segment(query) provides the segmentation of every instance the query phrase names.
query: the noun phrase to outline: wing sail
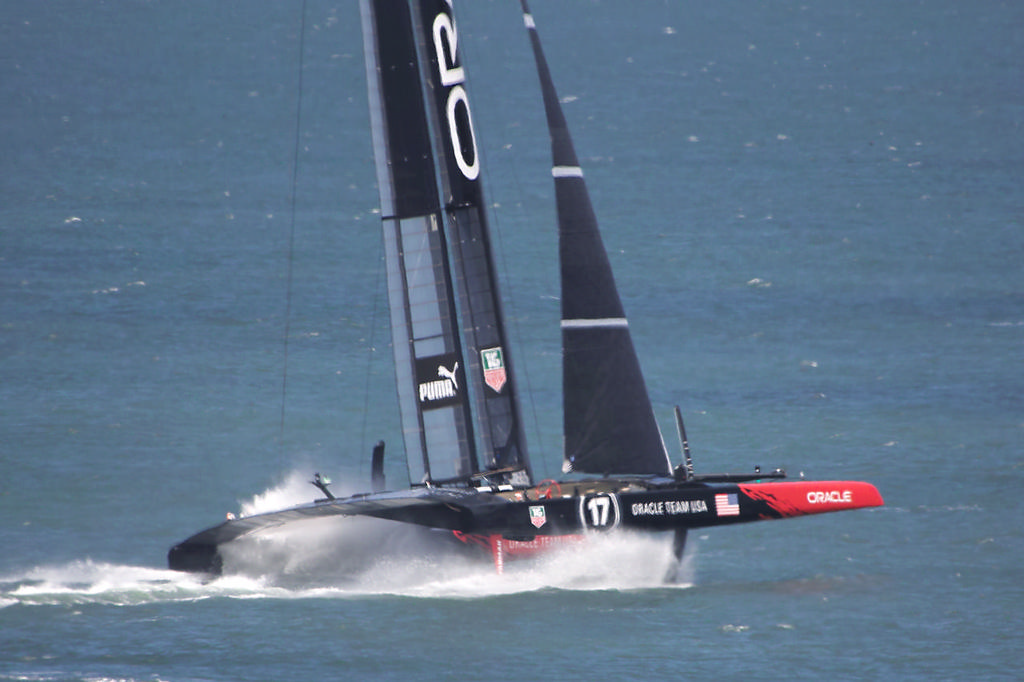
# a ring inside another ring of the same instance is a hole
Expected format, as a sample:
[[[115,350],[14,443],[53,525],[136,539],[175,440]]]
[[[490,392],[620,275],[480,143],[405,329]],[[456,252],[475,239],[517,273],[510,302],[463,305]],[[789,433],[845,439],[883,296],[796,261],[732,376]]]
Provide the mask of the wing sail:
[[[466,389],[466,357],[461,346],[452,274],[449,266],[437,177],[410,10],[406,2],[376,2],[361,0],[372,132],[380,195],[396,377],[410,479],[414,484],[466,479],[478,471],[470,401]]]

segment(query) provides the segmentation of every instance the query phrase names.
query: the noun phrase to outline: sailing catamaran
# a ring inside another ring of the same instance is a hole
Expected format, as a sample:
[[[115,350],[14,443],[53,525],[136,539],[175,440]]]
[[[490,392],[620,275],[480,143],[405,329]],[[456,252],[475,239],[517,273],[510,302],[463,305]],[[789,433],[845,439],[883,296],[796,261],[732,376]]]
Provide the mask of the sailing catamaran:
[[[486,550],[500,572],[507,558],[530,554],[607,530],[672,531],[675,560],[682,557],[688,529],[878,506],[884,502],[873,484],[854,481],[785,481],[782,470],[744,474],[695,474],[679,409],[676,416],[684,459],[673,467],[658,427],[581,170],[526,0],[521,5],[537,67],[550,135],[559,232],[564,431],[563,481],[535,481],[530,463],[497,283],[481,183],[481,167],[451,0],[360,0],[372,129],[379,188],[398,395],[411,486],[403,490],[385,490],[382,442],[372,454],[372,492],[336,499],[318,474],[313,481],[326,497],[291,509],[228,520],[172,547],[167,558],[172,569],[214,573],[222,571],[221,546],[244,536],[317,517],[367,516],[434,529],[442,537]]]

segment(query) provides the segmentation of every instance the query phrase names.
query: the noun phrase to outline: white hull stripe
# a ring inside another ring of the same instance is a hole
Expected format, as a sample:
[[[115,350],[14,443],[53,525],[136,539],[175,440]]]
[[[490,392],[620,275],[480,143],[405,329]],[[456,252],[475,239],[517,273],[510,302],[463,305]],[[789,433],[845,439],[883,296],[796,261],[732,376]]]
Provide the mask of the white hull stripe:
[[[578,166],[554,166],[552,169],[552,176],[555,178],[583,177],[583,170]]]
[[[573,328],[573,329],[596,328],[628,328],[628,321],[626,318],[598,318],[594,319],[583,319],[561,320],[561,329]]]

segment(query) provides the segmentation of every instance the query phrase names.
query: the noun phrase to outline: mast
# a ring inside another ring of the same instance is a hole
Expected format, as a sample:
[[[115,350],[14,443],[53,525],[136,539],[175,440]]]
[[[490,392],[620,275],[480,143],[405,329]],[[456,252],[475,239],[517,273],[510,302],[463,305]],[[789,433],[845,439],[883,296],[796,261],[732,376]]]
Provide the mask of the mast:
[[[630,334],[628,322],[620,300],[581,169],[526,0],[520,0],[538,70],[551,140],[558,220],[561,285],[565,457],[563,471],[599,474],[645,474],[670,475],[671,467],[653,411]]]
[[[379,187],[397,388],[411,483],[439,483],[467,479],[477,472],[476,445],[466,384],[466,362],[458,332],[458,320],[434,162],[411,17],[407,2],[360,1],[362,18],[372,132]]]

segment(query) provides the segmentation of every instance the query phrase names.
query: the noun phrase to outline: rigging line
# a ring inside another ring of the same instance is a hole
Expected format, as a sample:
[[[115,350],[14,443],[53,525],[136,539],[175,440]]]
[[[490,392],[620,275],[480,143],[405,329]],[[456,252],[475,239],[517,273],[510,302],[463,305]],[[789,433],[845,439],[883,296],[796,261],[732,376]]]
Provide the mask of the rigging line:
[[[515,302],[516,298],[512,295],[515,289],[512,283],[508,263],[499,212],[492,203],[490,214],[493,234],[497,236],[499,258],[501,262],[501,277],[504,290],[508,292],[507,308],[511,314],[506,316],[506,322],[511,322],[513,333],[521,350],[525,348],[523,331],[520,322],[520,311]],[[530,365],[527,359],[527,355],[524,351],[516,357],[517,378],[522,377],[526,395],[519,391],[519,403],[521,410],[524,406],[524,398],[528,403],[528,408],[532,418],[535,438],[541,451],[544,451],[543,435],[541,429],[531,378]],[[526,196],[519,178],[517,167],[514,160],[510,164],[513,183],[520,197]],[[548,458],[540,456],[540,462],[545,478],[549,476]],[[489,167],[485,151],[481,151],[485,163]],[[523,202],[519,201],[521,207]]]
[[[494,251],[500,263],[498,275],[502,289],[507,295],[502,298],[507,312],[505,321],[510,327],[509,332],[521,351],[525,348],[523,331],[519,320],[521,311],[516,304],[515,290],[506,256],[507,251],[504,241],[499,208],[500,204],[489,190],[493,182],[488,182],[487,177],[493,178],[493,172],[479,179],[490,204],[486,205],[492,236],[496,237],[497,247]],[[530,364],[524,351],[514,355],[515,381],[522,379],[524,386],[517,390],[520,409],[529,411],[533,422],[534,441],[542,452],[546,451],[531,380]],[[519,215],[524,216],[523,210],[525,193],[519,177],[515,154],[510,154],[510,173],[515,192],[518,197]],[[479,64],[483,61],[475,51],[476,44],[468,39],[460,44],[467,61]],[[500,130],[504,149],[510,149],[512,145],[507,138],[507,125],[497,125],[490,128]],[[491,168],[485,144],[479,144],[478,150],[483,168]],[[543,477],[547,478],[549,474],[549,458],[540,456],[540,467],[544,470]],[[492,82],[488,78],[472,82],[474,88],[486,89]],[[536,468],[538,463],[535,456],[533,463]],[[491,101],[502,101],[499,97]]]
[[[382,230],[378,255],[371,314],[370,332],[368,336],[369,346],[364,393],[364,401],[363,418],[360,439],[360,452],[366,452],[366,441],[367,423],[370,412],[370,396],[372,373],[376,350],[374,341],[377,328],[378,305],[381,297],[381,284],[384,268],[384,243]],[[360,464],[360,474],[362,470],[362,464]],[[363,462],[362,458],[358,461]]]
[[[286,402],[288,381],[289,347],[293,290],[293,271],[297,205],[297,188],[301,133],[305,42],[306,32],[305,28],[307,0],[302,0],[300,12],[297,93],[293,155],[291,167],[290,214],[287,255],[285,312],[283,342],[283,353],[284,357],[282,374],[279,434],[279,456],[283,464],[285,457]]]

